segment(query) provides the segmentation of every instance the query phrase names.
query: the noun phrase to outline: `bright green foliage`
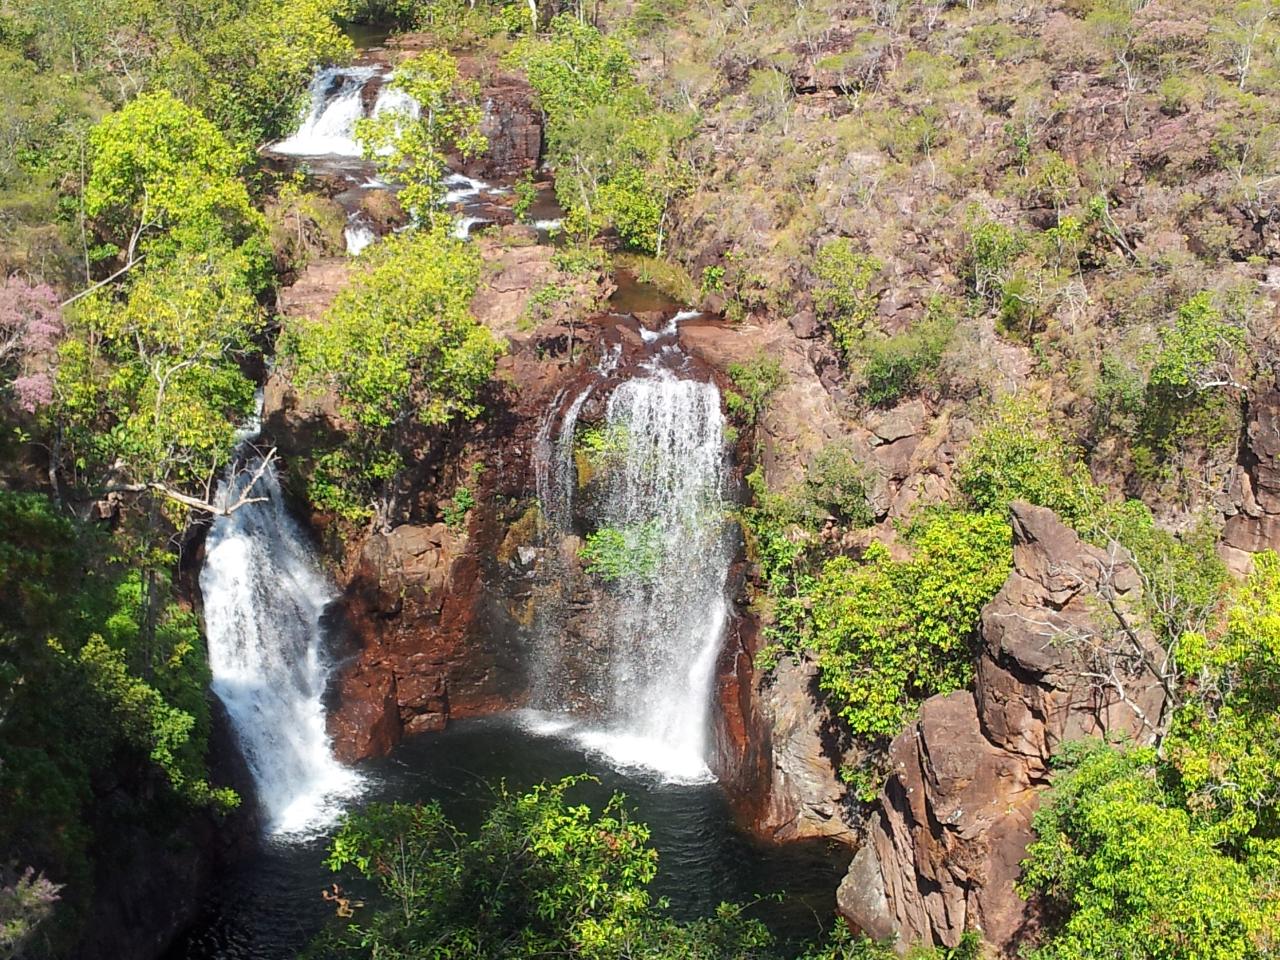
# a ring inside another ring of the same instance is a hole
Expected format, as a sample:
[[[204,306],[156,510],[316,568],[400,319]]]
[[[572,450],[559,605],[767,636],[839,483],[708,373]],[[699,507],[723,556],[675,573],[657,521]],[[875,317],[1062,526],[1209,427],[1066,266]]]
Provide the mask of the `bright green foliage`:
[[[1233,369],[1245,342],[1245,329],[1239,324],[1227,320],[1215,304],[1210,293],[1201,291],[1178,308],[1173,325],[1163,331],[1160,347],[1154,355],[1149,377],[1150,387],[1184,393],[1195,392],[1234,384]]]
[[[418,117],[406,110],[390,110],[357,122],[356,132],[367,158],[378,162],[382,175],[404,185],[398,196],[406,211],[420,224],[432,225],[449,215],[439,207],[445,192],[444,180],[448,173],[448,152],[455,151],[467,158],[486,149],[487,141],[479,130],[482,114],[475,102],[478,95],[477,84],[464,81],[459,74],[456,60],[445,50],[426,50],[398,65],[389,85],[413,98],[421,108]]]
[[[745,919],[740,908],[723,904],[715,918],[683,924],[667,919],[647,889],[657,872],[657,853],[649,845],[649,829],[631,819],[621,796],[616,795],[596,813],[587,804],[572,804],[566,794],[584,779],[579,776],[515,795],[500,787],[493,810],[473,838],[451,824],[438,806],[376,805],[346,819],[330,847],[329,866],[336,871],[351,869],[378,886],[378,903],[356,909],[354,921],[341,925],[316,945],[322,957],[376,957],[386,960],[506,960],[553,957],[605,960],[683,958],[690,960],[751,960],[763,956],[770,938],[760,923]]]
[[[588,534],[579,556],[588,572],[607,582],[649,580],[657,577],[661,570],[665,549],[660,528],[654,521],[620,528],[604,527]]]
[[[937,367],[954,331],[956,320],[941,299],[935,298],[929,305],[927,315],[905,332],[882,339],[872,339],[865,343],[866,360],[863,370],[864,387],[861,396],[872,406],[892,406],[903,398],[919,392],[926,384]]]
[[[754,359],[740,363],[730,363],[727,370],[736,390],[726,394],[725,401],[730,413],[741,416],[750,427],[758,423],[774,393],[786,384],[787,376],[779,359],[761,352]]]
[[[584,488],[600,477],[625,464],[631,442],[630,434],[625,424],[613,423],[600,426],[590,426],[578,431],[574,440],[574,454],[577,484],[579,488]]]
[[[234,258],[216,252],[194,253],[183,250],[170,260],[145,265],[122,303],[103,290],[78,304],[68,317],[69,339],[62,345],[55,398],[56,415],[68,432],[69,450],[89,481],[124,468],[129,483],[204,487],[227,460],[236,444],[235,430],[252,408],[253,386],[237,362],[250,351],[261,322],[260,312]]]
[[[196,616],[174,604],[170,586],[153,572],[133,566],[118,552],[120,545],[97,530],[66,519],[43,495],[0,492],[0,666],[0,847],[68,886],[60,910],[78,911],[92,895],[90,848],[110,856],[114,819],[149,818],[161,828],[189,812],[191,804],[232,805],[235,795],[209,786],[204,760],[210,721],[206,689],[209,678]],[[89,818],[94,778],[105,770],[118,787],[115,804]],[[75,924],[68,914],[59,926],[64,935],[75,936]],[[94,838],[90,823],[97,823],[106,834]]]
[[[555,170],[557,197],[567,213],[565,228],[569,235],[588,239],[608,227],[614,228],[625,245],[643,252],[661,255],[665,239],[665,211],[673,198],[688,186],[687,166],[677,158],[678,144],[690,134],[689,119],[660,111],[634,76],[634,64],[623,43],[568,13],[553,19],[549,35],[523,37],[511,52],[510,62],[525,69],[546,119],[546,157]]]
[[[847,361],[858,355],[864,340],[873,330],[878,297],[871,293],[871,283],[884,266],[879,260],[855,249],[852,241],[844,236],[825,243],[818,251],[813,267],[815,276],[814,303],[831,330],[837,346]]]
[[[174,44],[172,49],[158,67],[159,79],[188,103],[205,113],[237,145],[251,147],[286,134],[296,122],[301,97],[318,66],[348,61],[353,53],[352,43],[334,21],[348,4],[348,0],[236,0],[230,9],[224,9]]]
[[[1239,589],[1221,630],[1183,634],[1178,650],[1180,665],[1197,682],[1194,694],[1176,716],[1165,748],[1172,768],[1169,779],[1171,789],[1182,798],[1197,824],[1215,841],[1233,851],[1261,852],[1268,846],[1271,859],[1280,854],[1280,558],[1270,551],[1256,555],[1254,572]]]
[[[1005,298],[1005,285],[1010,280],[1013,263],[1025,248],[1025,238],[1012,229],[996,221],[974,218],[969,227],[969,240],[966,259],[967,277],[972,291],[980,299],[992,306],[999,306]]]
[[[490,377],[503,346],[470,315],[469,304],[479,281],[479,259],[472,247],[449,236],[444,229],[416,231],[388,238],[363,256],[358,273],[323,318],[302,323],[289,340],[299,362],[299,376],[303,383],[322,383],[336,388],[343,414],[367,429],[385,431],[410,418],[429,426],[444,426],[456,419],[472,419],[482,411],[478,393]]]
[[[452,498],[452,504],[442,511],[443,517],[447,526],[456,530],[465,528],[468,512],[477,505],[474,495],[469,487],[461,486],[456,489]]]
[[[84,208],[106,242],[103,255],[122,255],[127,264],[143,253],[153,260],[212,251],[232,252],[237,269],[245,275],[254,293],[265,287],[269,262],[263,216],[252,206],[246,188],[235,176],[242,159],[210,122],[165,91],[140,96],[96,125],[90,137],[91,174],[84,188]]]
[[[1152,752],[1144,750],[1121,751],[1089,741],[1064,751],[1049,801],[1037,812],[1034,823],[1038,838],[1028,849],[1022,883],[1025,891],[1038,890],[1065,919],[1044,945],[1030,954],[1037,960],[1111,960],[1117,956],[1155,960],[1249,960],[1269,956],[1279,918],[1274,890],[1251,876],[1243,864],[1217,850],[1211,835],[1199,829],[1186,809],[1172,802],[1160,788]]]
[[[975,510],[1005,512],[1012,501],[1019,500],[1054,509],[1067,523],[1074,524],[1095,514],[1102,504],[1101,492],[1060,434],[1050,425],[1044,407],[1026,395],[1007,397],[998,402],[987,421],[970,443],[956,470],[956,485]]]
[[[817,653],[822,687],[855,735],[890,738],[900,730],[918,703],[934,693],[947,693],[966,687],[973,677],[974,642],[981,610],[1006,580],[1012,559],[1008,522],[998,514],[952,512],[925,517],[911,533],[912,559],[896,562],[882,544],[872,543],[859,563],[841,556],[824,565],[811,594],[813,626],[808,642]]]
[[[305,387],[335,391],[341,413],[354,425],[341,449],[320,454],[310,486],[311,498],[353,519],[366,517],[378,491],[386,492],[403,465],[401,447],[411,436],[413,427],[441,428],[478,416],[483,410],[481,395],[505,346],[471,316],[470,303],[479,280],[480,263],[474,248],[451,236],[443,223],[432,230],[418,230],[389,237],[361,257],[357,274],[323,317],[303,320],[288,335],[286,348],[297,361],[297,380]]]

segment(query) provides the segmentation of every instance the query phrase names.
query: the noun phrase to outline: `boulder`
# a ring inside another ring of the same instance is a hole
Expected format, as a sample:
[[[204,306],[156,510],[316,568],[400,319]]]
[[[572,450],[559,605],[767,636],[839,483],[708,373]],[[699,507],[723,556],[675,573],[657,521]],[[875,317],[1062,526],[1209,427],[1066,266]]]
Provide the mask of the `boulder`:
[[[856,837],[845,817],[846,791],[836,774],[841,762],[831,734],[832,718],[817,696],[817,669],[813,662],[784,659],[776,669],[771,682],[761,693],[765,721],[770,733],[771,749],[768,792],[760,829],[777,842],[818,837],[853,843]]]

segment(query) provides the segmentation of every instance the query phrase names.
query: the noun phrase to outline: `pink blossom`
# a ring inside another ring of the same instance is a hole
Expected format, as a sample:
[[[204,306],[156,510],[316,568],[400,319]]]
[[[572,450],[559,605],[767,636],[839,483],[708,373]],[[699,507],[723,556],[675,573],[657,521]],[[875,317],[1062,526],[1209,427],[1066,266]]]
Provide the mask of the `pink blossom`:
[[[32,284],[16,277],[9,277],[0,284],[0,377],[8,381],[22,410],[31,412],[52,402],[54,351],[64,332],[58,296],[48,284]]]

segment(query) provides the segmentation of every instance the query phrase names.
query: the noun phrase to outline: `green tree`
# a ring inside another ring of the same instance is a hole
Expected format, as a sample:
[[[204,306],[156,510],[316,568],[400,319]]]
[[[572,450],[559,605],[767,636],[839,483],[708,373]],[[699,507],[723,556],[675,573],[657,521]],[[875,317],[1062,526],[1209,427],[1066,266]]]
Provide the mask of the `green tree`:
[[[1186,809],[1170,801],[1161,789],[1151,750],[1120,751],[1096,742],[1076,743],[1062,753],[1050,797],[1034,818],[1037,839],[1028,847],[1021,884],[1024,892],[1038,891],[1063,919],[1031,956],[1038,960],[1109,960],[1118,956],[1158,960],[1247,960],[1269,956],[1279,919],[1275,894],[1241,863],[1217,850],[1212,837],[1199,829]]]
[[[168,93],[163,91],[141,95],[121,110],[103,119],[90,135],[91,173],[84,189],[84,208],[106,243],[99,255],[120,257],[131,267],[142,254],[155,259],[171,259],[183,251],[195,254],[215,250],[228,251],[254,293],[264,288],[269,274],[269,256],[263,216],[252,206],[247,190],[236,175],[242,159],[212,123]]]
[[[896,562],[881,543],[872,543],[859,563],[843,556],[825,563],[809,596],[814,627],[806,642],[817,652],[821,686],[833,699],[838,711],[856,735],[875,739],[895,736],[919,703],[930,695],[963,689],[972,681],[975,637],[981,610],[1003,584],[1012,562],[1009,523],[999,514],[948,512],[923,519],[911,533],[912,559]]]
[[[95,490],[108,486],[135,492],[155,492],[184,507],[215,510],[209,502],[215,479],[230,457],[237,441],[236,430],[252,409],[254,385],[243,372],[239,362],[254,351],[253,339],[261,328],[261,312],[242,273],[239,258],[219,251],[181,252],[144,268],[121,302],[104,288],[83,300],[67,313],[68,336],[61,347],[52,415],[64,431],[68,461]]]
[[[335,391],[341,412],[353,425],[343,448],[322,458],[319,478],[335,498],[329,501],[353,518],[369,515],[371,500],[378,499],[376,512],[383,523],[390,523],[395,494],[393,481],[402,466],[399,453],[414,427],[440,428],[478,416],[484,408],[480,394],[505,346],[473,318],[469,307],[480,278],[480,261],[473,247],[452,237],[444,225],[428,230],[416,230],[386,239],[362,257],[357,274],[323,317],[302,320],[288,335],[286,348],[296,360],[298,381],[305,387]]]
[[[317,945],[321,956],[377,957],[386,960],[496,960],[553,956],[597,960],[679,957],[695,960],[750,960],[762,956],[770,938],[760,923],[744,918],[740,908],[724,904],[713,919],[682,924],[662,916],[663,901],[653,899],[648,889],[657,871],[657,853],[649,844],[648,827],[631,819],[621,795],[615,795],[596,813],[588,805],[571,803],[567,793],[586,778],[577,777],[514,794],[500,787],[494,806],[479,831],[469,838],[450,822],[438,806],[374,805],[361,814],[348,816],[332,842],[328,863],[334,871],[350,870],[378,886],[377,904],[355,908],[351,923],[341,923]],[[350,901],[339,893],[339,915],[352,912]]]
[[[161,831],[199,807],[225,808],[235,803],[234,793],[210,785],[205,759],[210,725],[207,666],[196,616],[178,606],[167,580],[156,585],[149,605],[126,527],[114,536],[66,517],[43,495],[0,491],[0,591],[7,600],[0,608],[0,847],[65,886],[59,920],[48,926],[54,943],[75,939],[79,913],[92,897],[94,865],[116,854],[115,825],[145,818]],[[113,803],[97,807],[95,789],[109,775]]]
[[[956,485],[971,505],[977,510],[1005,512],[1012,501],[1019,500],[1053,509],[1066,521],[1073,524],[1092,516],[1102,504],[1102,492],[1092,481],[1086,469],[1058,431],[1049,424],[1047,411],[1039,401],[1026,395],[1012,395],[998,402],[958,463],[955,476]]]
[[[589,240],[607,227],[613,227],[625,245],[643,252],[661,254],[665,243],[667,210],[673,198],[689,186],[688,164],[679,158],[679,146],[692,132],[690,116],[661,112],[635,77],[635,65],[622,41],[567,13],[553,19],[549,36],[524,36],[513,49],[508,61],[524,69],[546,120],[547,159],[556,171],[556,195],[567,212],[566,232]]]
[[[836,344],[847,363],[860,354],[863,342],[873,331],[878,296],[872,293],[871,284],[883,267],[879,260],[855,249],[853,242],[846,236],[828,242],[818,249],[813,268],[816,280],[814,291],[815,306],[831,330]]]
[[[479,91],[475,83],[462,80],[455,59],[444,50],[427,50],[399,64],[390,82],[391,87],[408,95],[418,106],[414,109],[390,110],[357,122],[356,132],[368,159],[377,160],[383,175],[404,185],[399,195],[402,205],[417,222],[429,226],[448,214],[439,208],[445,192],[444,180],[448,172],[447,153],[454,149],[466,158],[484,150],[488,143],[480,132],[481,109],[474,104]]]

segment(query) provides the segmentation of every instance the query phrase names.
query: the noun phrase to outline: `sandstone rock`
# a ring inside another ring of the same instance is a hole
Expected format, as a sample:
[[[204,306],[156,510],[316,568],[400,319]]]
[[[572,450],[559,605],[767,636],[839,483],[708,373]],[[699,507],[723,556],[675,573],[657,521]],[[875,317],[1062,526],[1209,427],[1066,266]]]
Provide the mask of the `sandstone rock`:
[[[1235,571],[1244,572],[1251,563],[1247,555],[1268,549],[1280,549],[1280,384],[1274,384],[1250,397],[1245,447],[1229,481],[1228,502],[1221,506],[1229,518],[1224,527],[1222,545],[1223,557]]]
[[[866,418],[867,425],[879,442],[889,443],[919,434],[923,431],[927,413],[923,402],[919,400],[911,400],[883,413],[872,414]]]
[[[1089,650],[1107,651],[1116,644],[1132,646],[1117,617],[1121,615],[1145,651],[1155,652],[1154,641],[1139,616],[1139,577],[1125,559],[1084,543],[1048,510],[1017,503],[1013,506],[1014,570],[996,598],[984,609],[976,691],[936,696],[923,703],[918,721],[893,741],[890,751],[891,772],[865,841],[838,893],[839,910],[857,927],[877,937],[955,946],[966,929],[978,929],[989,944],[1012,957],[1020,931],[1035,920],[1014,889],[1049,758],[1062,740],[1105,733],[1150,740],[1143,716],[1159,719],[1164,697],[1156,677],[1139,665],[1123,678],[1127,700],[1082,675],[1097,668]]]
[[[820,336],[821,328],[813,311],[805,309],[789,318],[788,323],[797,339],[812,339]]]
[[[821,836],[852,843],[856,836],[845,818],[845,788],[836,775],[841,760],[833,755],[824,735],[831,728],[831,716],[817,700],[817,667],[809,661],[799,663],[787,658],[778,665],[771,682],[762,692],[763,714],[770,732],[771,758],[767,805],[759,828],[778,842]]]
[[[328,727],[336,757],[346,764],[386,753],[399,741],[402,732],[396,700],[395,682],[391,671],[385,667],[375,667],[345,676],[340,680],[338,697],[341,707],[328,713]]]

